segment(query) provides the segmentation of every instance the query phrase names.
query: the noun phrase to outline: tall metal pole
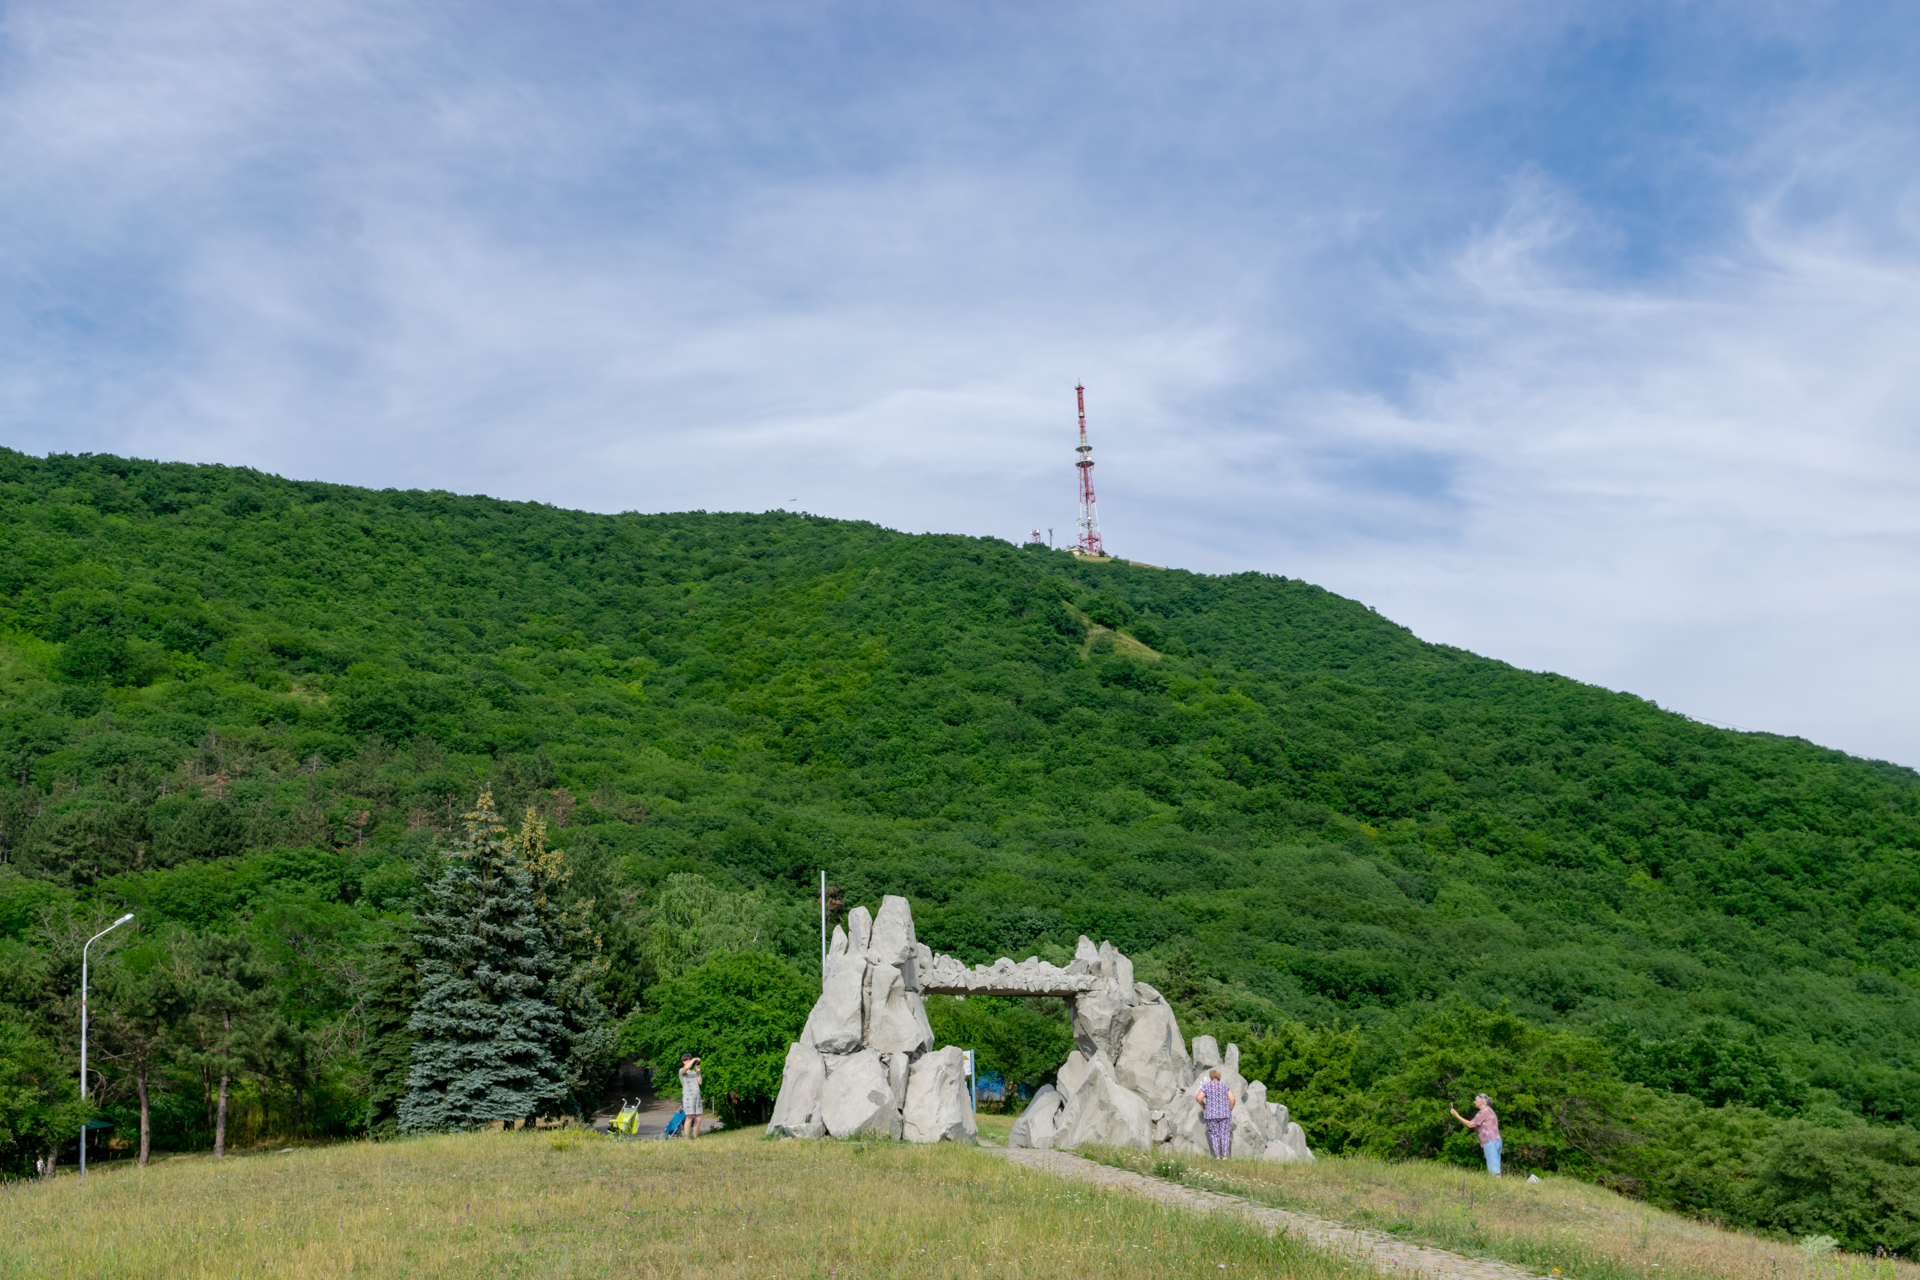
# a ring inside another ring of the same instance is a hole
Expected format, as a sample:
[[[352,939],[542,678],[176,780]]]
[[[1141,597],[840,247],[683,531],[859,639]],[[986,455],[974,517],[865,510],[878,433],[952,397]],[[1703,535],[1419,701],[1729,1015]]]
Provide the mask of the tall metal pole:
[[[1075,549],[1076,554],[1093,557],[1102,557],[1106,555],[1100,533],[1092,471],[1094,465],[1091,455],[1092,449],[1088,440],[1084,402],[1084,386],[1076,384],[1076,391],[1079,420],[1079,443],[1076,448],[1081,458],[1075,464],[1080,474],[1080,513],[1078,521],[1080,536]]]
[[[135,915],[129,911],[83,945],[82,993],[81,1012],[80,1094],[82,1102],[86,1099],[88,1090],[87,1075],[89,1026],[90,1021],[88,1000],[89,962],[88,952],[93,942],[133,919]],[[86,1170],[86,1147],[87,1121],[83,1114],[83,1121],[79,1137],[79,1177],[84,1178]]]
[[[826,879],[824,869],[820,873],[820,921],[823,991],[825,990],[828,944],[826,928]]]

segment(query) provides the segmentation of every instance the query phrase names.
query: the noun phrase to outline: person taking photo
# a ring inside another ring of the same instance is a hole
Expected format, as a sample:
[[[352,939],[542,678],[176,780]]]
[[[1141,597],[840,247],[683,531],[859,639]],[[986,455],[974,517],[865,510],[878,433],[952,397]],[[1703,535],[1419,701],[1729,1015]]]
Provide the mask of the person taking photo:
[[[1501,1159],[1502,1143],[1497,1116],[1492,1107],[1490,1097],[1484,1093],[1475,1094],[1474,1101],[1478,1109],[1472,1118],[1463,1117],[1459,1111],[1450,1106],[1450,1111],[1456,1119],[1466,1127],[1477,1131],[1478,1140],[1489,1172],[1493,1177],[1501,1176]]]
[[[700,1069],[701,1058],[690,1054],[682,1055],[682,1062],[679,1074],[682,1091],[683,1132],[690,1140],[697,1135],[702,1112],[702,1077]]]

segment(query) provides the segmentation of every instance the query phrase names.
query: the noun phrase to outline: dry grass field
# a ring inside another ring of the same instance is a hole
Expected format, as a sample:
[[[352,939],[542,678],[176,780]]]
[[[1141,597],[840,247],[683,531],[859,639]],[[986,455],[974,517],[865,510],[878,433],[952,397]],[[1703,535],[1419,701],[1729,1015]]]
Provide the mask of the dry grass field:
[[[1832,1252],[1813,1257],[1791,1243],[1729,1231],[1641,1204],[1598,1187],[1561,1177],[1528,1184],[1522,1176],[1493,1180],[1480,1171],[1424,1162],[1392,1163],[1362,1158],[1324,1158],[1311,1165],[1275,1165],[1262,1162],[1187,1158],[1173,1163],[1140,1152],[1102,1151],[1085,1153],[1122,1168],[1174,1177],[1187,1183],[1473,1255],[1496,1258],[1565,1280],[1920,1280],[1920,1266]]]
[[[435,1137],[380,1144],[361,1143],[235,1158],[174,1157],[143,1170],[124,1166],[0,1188],[0,1276],[71,1277],[253,1278],[557,1276],[1102,1277],[1277,1275],[1304,1280],[1379,1280],[1375,1273],[1267,1236],[1251,1225],[1194,1215],[1056,1181],[970,1148],[873,1142],[773,1142],[748,1132],[713,1135],[691,1143],[629,1140],[547,1131]]]

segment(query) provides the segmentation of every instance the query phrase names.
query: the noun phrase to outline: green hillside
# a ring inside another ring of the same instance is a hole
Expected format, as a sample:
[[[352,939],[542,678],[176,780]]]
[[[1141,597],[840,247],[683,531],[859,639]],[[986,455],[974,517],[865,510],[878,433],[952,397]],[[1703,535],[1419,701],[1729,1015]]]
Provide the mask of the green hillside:
[[[1787,1113],[1899,1123],[1920,1116],[1920,774],[1782,737],[1720,731],[1623,695],[1424,642],[1366,607],[1299,580],[1084,563],[1041,549],[786,514],[595,515],[483,498],[290,482],[248,470],[0,452],[0,990],[17,1023],[55,1037],[76,977],[75,923],[131,905],[149,931],[252,928],[272,954],[292,1065],[259,1073],[262,1105],[347,1116],[369,1085],[365,1042],[314,1031],[369,1014],[358,984],[418,899],[444,835],[484,784],[511,814],[530,804],[549,816],[613,958],[605,995],[624,1013],[658,977],[645,926],[665,878],[690,872],[758,905],[772,946],[817,972],[814,877],[824,867],[840,907],[908,893],[924,941],[970,960],[1069,950],[1078,933],[1114,940],[1194,1015],[1243,1024],[1379,1022],[1454,993],[1544,1025],[1593,1031],[1642,1064],[1706,1026],[1764,1066],[1690,1091]],[[171,1121],[184,1133],[199,1124],[197,1091]]]

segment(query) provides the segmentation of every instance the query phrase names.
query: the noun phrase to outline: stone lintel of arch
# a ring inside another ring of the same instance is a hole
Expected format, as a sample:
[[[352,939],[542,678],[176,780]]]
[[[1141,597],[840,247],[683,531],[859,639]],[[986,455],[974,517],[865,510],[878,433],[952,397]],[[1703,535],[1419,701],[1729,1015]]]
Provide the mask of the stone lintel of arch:
[[[1031,958],[1018,964],[1003,957],[992,966],[978,965],[970,968],[950,956],[934,956],[929,973],[919,976],[918,989],[924,994],[1073,998],[1090,992],[1101,979],[1097,973],[1074,972]]]

